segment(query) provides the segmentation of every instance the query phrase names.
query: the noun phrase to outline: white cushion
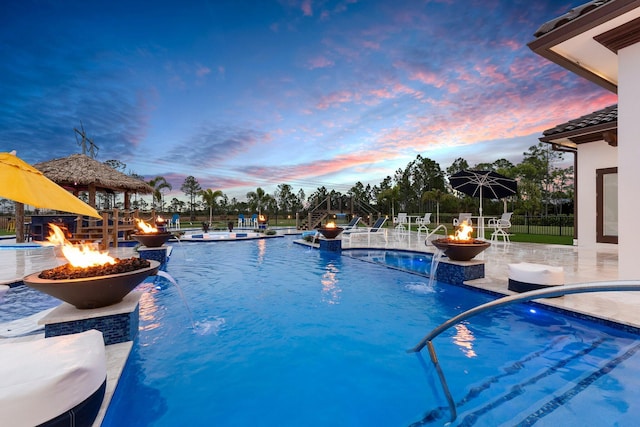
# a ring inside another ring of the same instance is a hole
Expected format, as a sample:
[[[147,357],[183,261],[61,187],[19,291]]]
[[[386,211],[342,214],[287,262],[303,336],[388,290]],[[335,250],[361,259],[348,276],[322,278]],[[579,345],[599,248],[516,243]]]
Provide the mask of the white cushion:
[[[508,264],[509,274],[509,278],[519,282],[551,286],[564,284],[564,272],[562,267],[558,267],[540,264],[526,263],[520,263],[516,264]]]
[[[48,421],[67,411],[87,399],[102,385],[106,377],[106,365],[105,348],[102,333],[96,330],[90,330],[82,333],[21,342],[0,343],[0,420],[14,426],[34,426]]]

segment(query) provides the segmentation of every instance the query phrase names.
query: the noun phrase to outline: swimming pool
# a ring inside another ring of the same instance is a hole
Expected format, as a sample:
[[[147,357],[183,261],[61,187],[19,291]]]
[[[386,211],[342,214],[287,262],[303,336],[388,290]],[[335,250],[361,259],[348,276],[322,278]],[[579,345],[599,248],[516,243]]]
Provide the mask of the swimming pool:
[[[188,425],[246,426],[378,426],[443,425],[448,419],[447,404],[428,356],[405,353],[431,329],[460,312],[493,299],[486,294],[436,282],[431,288],[425,277],[296,245],[289,238],[240,242],[233,245],[176,244],[167,271],[178,281],[189,304],[188,311],[175,288],[164,281],[147,285],[140,307],[140,333],[102,426],[165,426]],[[520,305],[481,315],[444,333],[434,342],[460,415],[453,425],[514,425],[520,423],[547,425],[634,425],[640,413],[632,398],[640,373],[637,336],[582,320]],[[191,325],[190,311],[196,326]]]

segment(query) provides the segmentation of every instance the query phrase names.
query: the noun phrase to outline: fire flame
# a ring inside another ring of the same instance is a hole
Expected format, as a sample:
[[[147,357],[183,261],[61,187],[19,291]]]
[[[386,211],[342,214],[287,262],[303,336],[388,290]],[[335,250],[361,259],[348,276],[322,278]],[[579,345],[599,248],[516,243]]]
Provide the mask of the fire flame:
[[[472,238],[473,229],[466,220],[459,225],[457,230],[456,230],[454,235],[450,235],[447,237],[451,240],[462,240],[464,241],[473,239]]]
[[[99,266],[107,264],[116,264],[116,260],[105,252],[98,251],[91,245],[81,244],[75,245],[67,240],[62,229],[54,224],[49,224],[52,233],[46,239],[51,243],[55,245],[61,245],[62,252],[65,257],[73,267],[86,268],[95,266]]]
[[[140,230],[144,233],[157,233],[158,229],[140,219],[136,218],[137,225]]]
[[[325,226],[325,228],[329,229],[336,228],[336,226],[335,222],[328,222]]]
[[[158,224],[162,224],[166,222],[166,220],[160,216],[157,216],[155,221],[157,225]]]
[[[264,222],[266,221],[266,217],[263,215],[259,215],[258,218],[259,222]]]

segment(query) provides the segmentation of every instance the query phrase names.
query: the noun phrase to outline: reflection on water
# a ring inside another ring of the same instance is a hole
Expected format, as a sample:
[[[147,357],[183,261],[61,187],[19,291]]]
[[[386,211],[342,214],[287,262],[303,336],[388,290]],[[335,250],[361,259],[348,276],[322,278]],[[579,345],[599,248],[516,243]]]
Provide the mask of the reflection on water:
[[[338,285],[337,273],[339,273],[339,270],[335,264],[331,263],[326,265],[325,271],[321,278],[322,290],[323,296],[322,301],[331,304],[335,304],[339,303],[339,297],[342,290]]]
[[[455,326],[456,333],[453,338],[454,340],[454,344],[458,345],[466,356],[470,358],[476,357],[477,355],[473,349],[473,345],[472,342],[476,340],[473,334],[465,325],[460,323]]]
[[[257,244],[258,250],[258,263],[263,263],[266,252],[266,240],[264,239],[259,239]]]
[[[156,289],[152,286],[141,287],[145,292],[141,295],[139,303],[139,316],[142,321],[139,328],[141,330],[152,330],[157,328],[161,325],[155,320],[155,315],[158,310],[155,295]],[[145,283],[145,285],[152,285],[149,283]]]

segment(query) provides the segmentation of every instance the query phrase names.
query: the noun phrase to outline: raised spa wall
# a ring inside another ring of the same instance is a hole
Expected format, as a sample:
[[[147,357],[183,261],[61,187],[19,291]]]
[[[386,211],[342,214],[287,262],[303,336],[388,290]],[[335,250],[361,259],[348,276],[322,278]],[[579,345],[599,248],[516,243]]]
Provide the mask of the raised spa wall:
[[[468,280],[480,279],[485,277],[485,265],[483,261],[476,260],[464,261],[452,261],[447,258],[442,258],[438,264],[435,279],[440,282],[461,285]],[[319,239],[319,244],[314,244],[301,239],[293,242],[298,244],[317,248],[322,251],[335,252],[342,252],[341,239]]]

